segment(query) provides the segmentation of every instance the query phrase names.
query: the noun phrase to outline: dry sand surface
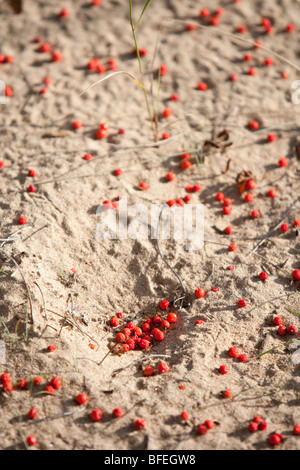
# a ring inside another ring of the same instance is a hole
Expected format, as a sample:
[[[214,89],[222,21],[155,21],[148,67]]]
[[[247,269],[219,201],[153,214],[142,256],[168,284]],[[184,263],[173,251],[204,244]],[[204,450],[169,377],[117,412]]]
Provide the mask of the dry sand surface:
[[[10,393],[1,392],[0,448],[5,449],[24,449],[27,436],[34,435],[38,443],[30,449],[271,449],[268,440],[271,433],[281,433],[284,439],[277,449],[300,449],[300,437],[293,435],[293,426],[300,423],[300,372],[291,360],[291,343],[297,336],[280,336],[272,319],[280,315],[285,325],[300,328],[299,313],[299,285],[292,281],[292,271],[300,268],[300,244],[293,222],[300,217],[299,188],[299,157],[296,153],[300,106],[291,102],[291,83],[300,78],[299,49],[300,3],[292,0],[253,0],[231,1],[153,0],[137,31],[139,47],[148,49],[142,61],[147,89],[152,79],[155,100],[159,65],[166,64],[169,72],[162,77],[157,110],[172,109],[172,116],[159,119],[158,141],[167,130],[173,138],[155,147],[142,89],[126,75],[118,75],[78,95],[104,75],[86,70],[88,61],[96,56],[104,66],[111,57],[119,70],[124,70],[139,78],[138,62],[134,53],[127,1],[102,0],[102,6],[94,7],[87,1],[25,1],[23,14],[16,15],[1,1],[0,54],[13,57],[13,63],[0,64],[0,77],[14,92],[1,106],[0,127],[1,136],[0,205],[1,240],[21,229],[26,229],[2,245],[0,261],[0,335],[7,351],[0,372],[11,374],[14,390]],[[171,305],[164,313],[159,307],[160,301],[181,293],[179,282],[160,257],[153,240],[101,240],[96,237],[97,207],[105,201],[127,196],[129,203],[159,204],[186,196],[186,185],[201,184],[201,192],[191,193],[191,202],[205,204],[205,244],[199,251],[186,251],[184,240],[161,240],[161,251],[184,283],[191,304],[180,310]],[[116,354],[108,351],[117,334],[129,320],[140,326],[158,313],[164,318],[172,311],[179,317],[161,342],[154,341],[149,349]],[[210,20],[199,19],[199,11],[206,6],[212,12],[218,7],[225,8],[219,26],[186,31],[186,22],[207,26]],[[251,172],[256,183],[251,204],[238,191],[236,177],[241,171]],[[198,168],[191,153],[192,167],[182,171],[178,154],[197,148],[202,162]],[[248,432],[248,426],[257,414],[269,424],[266,431]],[[37,52],[43,41],[62,54],[63,61],[51,62],[51,54]],[[219,191],[232,200],[232,214],[224,216],[222,203],[215,201]],[[53,377],[61,377],[63,384],[52,397],[43,392]],[[100,140],[94,137],[101,121],[109,124],[108,138]],[[248,355],[245,363],[227,356],[231,346]],[[216,425],[204,435],[197,435],[197,427],[210,418]],[[244,42],[224,33],[233,33],[243,23],[248,30],[239,37],[251,42]],[[218,145],[218,134],[226,128],[231,146]],[[91,422],[90,413],[96,407],[104,411],[101,422]],[[270,19],[274,32],[268,35],[260,24],[263,16]],[[25,284],[11,257],[20,266],[32,299],[33,318]],[[112,329],[109,319],[121,311],[120,328]],[[40,421],[28,420],[27,413],[32,408],[38,408]],[[81,406],[74,401],[79,392],[87,394],[88,402]],[[141,365],[154,367],[155,375],[145,378]],[[146,429],[135,430],[133,424],[139,418],[145,419]],[[134,1],[134,18],[138,18],[144,2]],[[52,80],[45,94],[40,93],[45,76]],[[167,363],[168,373],[157,373],[159,361]],[[261,129],[253,133],[247,126],[254,119]],[[112,418],[115,407],[123,409],[123,418]],[[221,398],[225,388],[233,391],[233,399]],[[296,31],[290,34],[284,30],[288,23],[295,23]],[[194,290],[204,288],[206,296],[197,300]],[[32,385],[32,379],[40,375],[44,382],[38,387]],[[61,19],[58,14],[63,6],[69,10],[69,16]],[[71,129],[74,119],[83,122],[80,130]],[[227,376],[218,371],[223,363],[230,367]],[[256,39],[271,51],[252,47]],[[209,85],[206,91],[196,90],[201,80]],[[19,379],[27,380],[27,389],[17,388]],[[278,159],[285,156],[288,166],[279,168]],[[167,183],[165,174],[175,172],[175,180]],[[254,208],[262,215],[254,220],[249,215]],[[256,67],[256,77],[246,74],[250,66]],[[267,134],[274,133],[277,141],[268,144]],[[139,189],[141,181],[150,184],[147,192]],[[264,66],[265,57],[273,58],[273,66]],[[27,217],[27,225],[18,225],[19,216]],[[222,232],[228,225],[234,228],[231,236]],[[264,282],[257,276],[264,270],[269,278]],[[282,222],[290,226],[286,233],[279,231]],[[245,298],[246,308],[238,308],[237,301]],[[276,199],[266,196],[270,189],[276,190]],[[182,410],[190,413],[187,422],[181,418]],[[232,253],[227,248],[233,241],[238,246]],[[87,152],[94,156],[89,162],[82,158]],[[124,170],[121,176],[112,175],[116,168]],[[171,94],[178,93],[179,101],[170,101]],[[27,192],[28,185],[35,185],[35,193]],[[250,63],[242,59],[246,53],[252,56]],[[37,171],[34,178],[27,176],[30,169]],[[231,74],[237,74],[240,80],[230,81]],[[49,345],[57,346],[54,352],[47,351]],[[259,354],[274,348],[271,352],[258,358]],[[32,42],[39,35],[41,43]]]

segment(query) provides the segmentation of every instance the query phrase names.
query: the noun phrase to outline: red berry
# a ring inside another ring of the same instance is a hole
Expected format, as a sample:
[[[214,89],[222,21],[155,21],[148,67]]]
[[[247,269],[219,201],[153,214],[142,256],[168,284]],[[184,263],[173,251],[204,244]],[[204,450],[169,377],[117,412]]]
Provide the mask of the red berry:
[[[172,181],[175,179],[175,173],[171,172],[170,172],[168,173],[167,174],[165,178],[167,179],[165,180]]]
[[[268,190],[267,192],[267,196],[271,198],[275,198],[276,196],[276,191],[272,189],[273,190]]]
[[[159,330],[157,332],[156,331],[154,336],[156,341],[163,341],[165,337],[165,336],[164,332],[163,332]]]
[[[112,415],[116,418],[121,418],[123,416],[123,412],[121,408],[115,408],[112,413]]]
[[[45,391],[47,395],[51,395],[55,394],[55,390],[53,386],[49,385],[45,387]]]
[[[264,62],[265,64],[265,66],[269,66],[273,65],[273,61],[272,58],[268,57],[267,57]]]
[[[262,272],[259,274],[259,278],[264,281],[267,280],[268,277],[266,272]]]
[[[251,54],[245,54],[243,58],[244,61],[251,61],[252,59],[252,58]]]
[[[224,201],[224,194],[222,192],[218,192],[216,196],[216,200],[222,202],[220,201]]]
[[[235,347],[230,347],[229,352],[228,350],[228,355],[233,358],[236,358],[237,357],[239,353],[237,348]]]
[[[226,215],[230,215],[232,211],[231,207],[229,206],[224,206],[223,209],[223,214]]]
[[[36,385],[36,386],[41,384],[43,381],[41,377],[37,376],[38,377],[35,377],[33,381],[34,385]]]
[[[169,313],[167,316],[167,321],[171,324],[172,324],[176,323],[177,319],[177,315],[174,313]]]
[[[210,420],[206,420],[204,423],[204,424],[207,428],[208,429],[213,429],[213,428],[215,425],[214,421]]]
[[[137,430],[145,429],[146,427],[146,425],[144,419],[140,418],[136,420],[134,424],[134,429]]]
[[[89,161],[93,159],[93,155],[88,153],[84,155],[83,158],[84,160]]]
[[[198,298],[203,298],[205,295],[205,290],[201,288],[199,288],[195,290],[195,296]]]
[[[171,116],[172,114],[172,110],[169,108],[165,108],[162,114],[164,118],[167,118]]]
[[[288,224],[284,223],[283,223],[280,228],[280,229],[282,232],[286,232],[290,229],[289,228]]]
[[[293,227],[298,228],[300,228],[300,219],[295,219],[293,223]]]
[[[234,82],[239,80],[239,76],[236,74],[231,74],[229,78],[230,80],[230,81]]]
[[[279,167],[286,167],[288,164],[288,162],[286,158],[283,157],[279,159],[278,164]]]
[[[96,409],[92,410],[92,411],[90,415],[91,420],[95,422],[100,421],[102,419],[103,415],[103,411],[100,409]]]
[[[246,183],[246,188],[247,190],[251,190],[255,189],[256,185],[255,181],[253,179],[249,179]]]
[[[168,367],[166,363],[162,362],[161,361],[158,365],[158,372],[160,373],[164,373],[168,372]]]
[[[256,121],[250,121],[248,125],[248,127],[252,130],[258,130],[259,128],[259,123]]]
[[[59,16],[61,17],[65,17],[69,16],[69,11],[66,9],[64,8],[60,11]]]
[[[62,380],[60,378],[56,377],[52,378],[52,379],[50,383],[55,389],[59,389],[62,385]]]
[[[293,335],[297,334],[297,328],[293,325],[289,326],[288,325],[287,332],[288,334]]]
[[[235,243],[231,243],[228,248],[228,249],[230,252],[234,252],[237,248],[237,245]]]
[[[207,432],[207,427],[204,425],[200,425],[199,427],[198,425],[197,432],[200,435],[205,435]]]
[[[56,346],[54,345],[49,345],[48,348],[49,353],[50,352],[54,352],[56,350]]]
[[[300,435],[300,427],[299,425],[295,425],[293,429],[293,434],[296,435]]]
[[[270,143],[276,141],[276,135],[271,133],[269,133],[267,137],[267,141]]]
[[[269,444],[272,446],[276,446],[280,444],[282,440],[281,436],[278,434],[272,434],[269,438]]]
[[[228,235],[231,235],[233,232],[233,230],[231,226],[229,226],[225,228],[224,233]]]
[[[26,389],[27,387],[27,382],[23,379],[21,379],[18,383],[18,387],[21,389]]]
[[[72,125],[73,129],[80,129],[82,127],[82,123],[80,121],[76,120],[72,122]]]
[[[27,437],[26,441],[28,445],[29,446],[33,446],[37,444],[37,439],[32,435],[31,435]]]
[[[259,211],[255,210],[254,209],[251,213],[251,218],[255,219],[255,218],[259,217],[260,214]]]
[[[224,390],[222,394],[223,398],[231,398],[233,394],[231,390],[229,389],[225,389],[227,390]]]
[[[51,51],[51,47],[49,43],[44,43],[42,44],[41,44],[39,48],[39,52],[43,53],[47,53]]]
[[[287,79],[289,77],[288,74],[289,73],[283,72],[281,74],[281,78],[283,79]]]
[[[198,192],[202,190],[200,189],[202,189],[200,184],[195,184],[192,188],[192,192]]]
[[[282,336],[286,335],[287,331],[286,332],[286,327],[282,325],[280,327],[279,325],[278,331],[277,329],[278,334]]]
[[[147,190],[149,189],[149,185],[146,183],[145,182],[141,182],[140,184],[139,182],[139,188],[143,190]]]
[[[27,224],[27,218],[23,216],[21,216],[20,218],[19,216],[18,223],[19,225],[23,225]]]
[[[209,23],[210,23],[210,25],[214,26],[218,26],[219,22],[219,20],[218,16],[214,15],[215,16],[212,16]]]
[[[256,74],[256,69],[254,67],[250,67],[248,71],[248,75],[253,76],[257,75]]]
[[[251,193],[247,193],[245,196],[245,201],[248,202],[252,202],[254,198],[253,194]]]
[[[173,101],[178,101],[179,99],[179,95],[175,93],[172,94],[170,99]]]
[[[189,418],[189,413],[185,411],[184,410],[181,414],[181,418],[184,420],[188,420]]]
[[[36,188],[32,185],[29,185],[27,189],[27,192],[31,193],[35,193],[36,192]]]
[[[241,34],[243,34],[247,31],[247,27],[244,25],[239,25],[237,28],[237,32]]]
[[[107,137],[107,131],[105,129],[101,129],[101,128],[97,130],[96,134],[96,138],[100,140]]]
[[[163,63],[160,67],[160,75],[163,76],[167,74],[168,69],[166,65],[164,64]]]
[[[245,300],[244,299],[240,299],[238,302],[238,306],[241,308],[247,307],[245,306],[247,305]]]
[[[248,359],[246,354],[240,354],[239,357],[239,361],[242,362],[246,362],[247,360]]]
[[[117,169],[113,171],[113,174],[116,176],[120,176],[122,174],[122,170],[121,169]]]
[[[34,419],[38,417],[38,410],[35,408],[31,408],[29,412],[28,411],[28,415],[29,419]]]
[[[266,430],[268,425],[267,424],[265,421],[263,421],[258,424],[258,428],[261,432],[262,431]]]
[[[254,422],[251,422],[248,427],[249,432],[254,432],[258,430],[258,424]]]
[[[207,84],[204,82],[199,82],[197,86],[197,89],[201,91],[206,91],[207,89]]]
[[[31,169],[28,171],[28,176],[33,177],[35,177],[37,174],[35,170]]]
[[[145,350],[149,348],[150,344],[150,341],[149,341],[145,339],[140,339],[138,343],[139,348]],[[164,334],[162,331],[161,333],[164,335]]]
[[[292,273],[292,276],[295,281],[299,281],[300,279],[300,271],[299,269],[295,269]]]
[[[209,17],[210,15],[210,13],[208,9],[204,8],[202,9],[201,10],[199,14],[199,16],[205,17]]]
[[[227,365],[222,365],[219,367],[219,371],[222,375],[226,375],[228,373],[229,369]]]
[[[164,319],[161,323],[161,327],[164,328],[165,328],[169,329],[170,327],[171,326],[169,321],[165,320]]]
[[[63,60],[63,58],[62,54],[58,51],[53,51],[51,55],[51,61],[54,62],[59,62]]]
[[[285,29],[287,33],[288,32],[290,33],[295,31],[295,27],[294,24],[289,23],[289,25],[288,23]]]
[[[118,327],[120,323],[118,318],[116,317],[112,317],[112,319],[110,321],[110,325],[113,327]]]
[[[146,376],[150,376],[154,375],[154,368],[151,366],[146,366],[143,371],[143,374]]]
[[[76,396],[75,401],[81,405],[85,404],[88,400],[88,396],[86,394],[82,393],[81,393]]]
[[[279,317],[275,317],[273,320],[273,322],[276,326],[280,326],[282,324],[283,320]]]

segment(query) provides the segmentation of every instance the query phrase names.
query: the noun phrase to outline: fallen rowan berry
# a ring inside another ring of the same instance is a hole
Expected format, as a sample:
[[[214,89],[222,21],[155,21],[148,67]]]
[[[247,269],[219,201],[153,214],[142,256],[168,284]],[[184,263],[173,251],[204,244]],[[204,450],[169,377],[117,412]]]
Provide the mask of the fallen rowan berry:
[[[238,358],[240,362],[246,362],[248,359],[246,354],[240,354]]]
[[[81,393],[76,396],[75,401],[81,405],[85,404],[88,400],[88,396],[86,394],[82,393]]]
[[[144,419],[140,418],[136,420],[134,424],[134,429],[137,430],[145,429],[146,427],[146,425]]]
[[[232,265],[230,265],[230,267],[229,265],[227,269],[230,270],[234,270],[234,266]]]
[[[263,418],[261,416],[257,415],[253,418],[253,419],[252,421],[256,423],[259,423],[263,421]]]
[[[273,322],[276,326],[280,326],[282,324],[283,320],[279,317],[275,317],[273,320]]]
[[[162,114],[163,117],[166,118],[170,117],[172,114],[172,110],[169,108],[165,108]]]
[[[38,410],[35,408],[31,408],[28,413],[29,420],[30,419],[34,419],[38,417]]]
[[[286,335],[287,331],[286,332],[286,327],[282,325],[277,329],[278,334],[282,336]]]
[[[224,206],[228,206],[232,205],[232,201],[231,199],[227,197],[228,198],[224,198],[223,203]]]
[[[59,16],[61,17],[65,17],[69,16],[69,11],[65,8],[64,8],[59,12]]]
[[[160,75],[162,76],[166,75],[168,70],[167,65],[163,64],[161,64],[160,69]]]
[[[271,198],[275,198],[276,196],[276,191],[272,189],[267,191],[267,196]]]
[[[249,432],[256,432],[258,429],[258,424],[254,422],[251,422],[248,427]]]
[[[154,375],[154,368],[151,366],[146,366],[143,371],[144,376],[150,376]]]
[[[245,196],[245,202],[249,202],[248,203],[253,201],[254,199],[254,197],[252,193],[247,193]]]
[[[53,386],[49,385],[45,387],[45,391],[47,395],[51,395],[55,394],[55,390]]]
[[[231,243],[228,248],[228,249],[230,252],[234,252],[237,248],[237,245],[235,243]]]
[[[145,350],[149,348],[150,344],[150,341],[149,341],[145,339],[140,339],[138,343],[138,345],[141,349]]]
[[[289,23],[289,25],[288,23],[285,29],[285,31],[291,33],[295,31],[295,27],[294,24]]]
[[[141,182],[140,184],[139,182],[139,188],[143,190],[147,190],[149,189],[149,185],[146,183],[145,182]]]
[[[84,155],[83,158],[84,160],[89,161],[93,159],[93,155],[92,155],[88,153]]]
[[[37,439],[32,435],[31,435],[27,437],[26,441],[28,446],[33,446],[37,444]]]
[[[222,192],[218,192],[216,195],[216,200],[220,202],[224,201],[225,198],[223,193]]]
[[[6,86],[5,89],[5,96],[8,97],[12,97],[13,95],[13,91],[11,87],[10,86]]]
[[[19,216],[18,223],[19,225],[23,225],[27,224],[27,218],[23,216],[21,216],[20,218]]]
[[[218,292],[219,289],[216,287],[214,287],[210,290],[212,290],[212,292]]]
[[[122,333],[118,333],[116,336],[116,341],[119,342],[125,342],[126,340],[126,338],[124,334]]]
[[[250,215],[252,216],[250,217],[254,219],[258,217],[259,217],[260,214],[259,211],[255,210],[253,210]]]
[[[188,420],[189,418],[189,413],[185,411],[184,410],[181,414],[181,418],[184,420]]]
[[[240,299],[238,302],[238,306],[241,308],[247,307],[246,306],[246,301],[244,299]]]
[[[179,95],[176,93],[174,93],[172,94],[170,99],[173,101],[178,101],[179,99]]]
[[[233,394],[231,390],[229,389],[227,389],[223,391],[222,394],[223,398],[231,398]]]
[[[53,377],[50,383],[55,389],[59,389],[62,385],[62,381],[61,379],[57,377]]]
[[[252,130],[258,130],[259,128],[259,123],[256,121],[250,121],[248,125],[248,127]]]
[[[263,421],[258,424],[258,428],[261,432],[262,431],[266,430],[268,426],[266,422],[264,421]]]
[[[168,173],[167,174],[165,177],[167,179],[165,180],[172,181],[174,180],[176,176],[175,173],[171,172],[170,172]]]
[[[230,368],[226,365],[222,365],[219,367],[219,371],[222,375],[226,375],[228,373],[229,369]]]
[[[192,192],[198,192],[202,190],[200,189],[202,189],[200,184],[195,184],[192,188]]]
[[[4,161],[0,160],[0,169],[4,167]]]
[[[213,428],[215,425],[214,421],[210,420],[206,420],[204,423],[204,424],[207,428],[208,429],[213,429]]]
[[[206,91],[207,89],[207,84],[204,82],[199,82],[197,86],[197,89],[201,91]]]
[[[39,52],[43,53],[47,53],[51,51],[51,45],[48,43],[42,43],[39,48]]]
[[[162,300],[159,306],[161,308],[159,309],[165,310],[169,307],[170,303],[168,300]]]
[[[223,214],[226,215],[230,215],[232,211],[231,207],[229,206],[224,206],[223,209]]]
[[[205,435],[207,432],[207,427],[204,425],[200,425],[199,427],[198,425],[197,432],[200,435]]]
[[[230,81],[234,82],[239,80],[239,76],[236,74],[231,74],[229,78]]]
[[[244,55],[243,60],[247,62],[252,60],[252,58],[251,54],[248,53]]]
[[[62,54],[58,51],[53,51],[51,55],[51,62],[60,62],[64,59],[63,58]]]
[[[292,276],[295,281],[299,281],[300,279],[300,271],[299,269],[295,269],[292,273]]]
[[[293,223],[293,227],[298,228],[300,228],[300,219],[295,219]]]
[[[185,30],[190,32],[191,31],[197,30],[196,29],[196,25],[192,24],[187,24],[185,28]]]
[[[3,384],[3,391],[7,393],[11,393],[13,389],[13,384],[9,381],[5,381]]]
[[[230,347],[229,351],[228,352],[228,356],[233,357],[231,358],[235,358],[237,357],[239,353],[237,348],[235,347]]]
[[[231,235],[233,232],[233,230],[231,226],[229,226],[225,228],[224,233],[227,235]]]
[[[293,429],[293,434],[296,435],[300,435],[300,427],[299,425],[295,425]]]
[[[189,160],[185,160],[181,162],[181,166],[180,164],[182,170],[185,170],[192,166],[192,164]]]
[[[165,337],[165,333],[159,330],[156,332],[155,333],[154,337],[156,341],[163,341]]]
[[[267,141],[270,143],[276,141],[276,135],[272,133],[269,133],[267,137]]]
[[[123,410],[120,408],[115,408],[112,413],[113,417],[117,418],[121,418],[123,415]]]
[[[171,324],[173,324],[177,322],[177,315],[174,313],[169,313],[167,316],[167,321]]]
[[[195,325],[199,325],[203,324],[203,320],[198,319],[198,320],[195,321]]]
[[[98,129],[96,133],[96,138],[100,140],[106,138],[107,136],[107,131],[104,129]]]
[[[273,434],[270,436],[268,441],[271,446],[276,446],[280,444],[282,440],[281,436],[278,434]]]
[[[196,292],[194,292],[196,297],[199,298],[203,298],[205,295],[205,290],[201,288],[199,288],[194,291]]]
[[[287,79],[289,77],[288,73],[284,72],[281,73],[281,78],[283,79]]]
[[[250,67],[247,73],[249,74],[247,75],[254,76],[256,75],[256,68],[252,67]]]
[[[187,194],[184,198],[184,202],[186,203],[190,202],[192,198],[191,195]]]
[[[92,421],[97,422],[101,420],[103,416],[103,411],[100,409],[97,408],[91,411],[93,412],[90,413],[90,417]]]
[[[50,352],[54,352],[56,350],[56,346],[54,345],[49,345],[48,348],[49,353]]]
[[[289,229],[289,228],[288,224],[284,223],[280,226],[280,230],[283,232],[287,232]]]
[[[28,176],[33,177],[35,177],[37,174],[35,170],[34,169],[30,169],[28,172]]]
[[[158,372],[160,373],[164,373],[168,372],[168,367],[166,363],[162,362],[161,361],[158,365]]]
[[[264,281],[267,280],[268,277],[266,272],[262,271],[264,272],[262,272],[259,274],[259,278]]]
[[[265,66],[269,66],[273,65],[273,61],[272,58],[268,57],[267,57],[264,62]]]
[[[18,387],[18,388],[22,389],[26,389],[27,388],[27,384],[26,380],[22,379],[20,379],[17,385]]]
[[[117,317],[113,317],[110,321],[110,325],[113,327],[118,327],[120,323],[118,318]]]
[[[161,323],[161,327],[164,328],[165,328],[169,329],[170,327],[170,322],[166,320],[163,320]]]
[[[40,385],[43,381],[44,380],[40,377],[38,376],[34,378],[33,383],[35,386]]]
[[[287,327],[287,333],[291,335],[293,335],[297,334],[297,328],[293,325],[291,325]]]
[[[116,176],[120,176],[122,174],[122,170],[121,169],[117,169],[113,171],[113,174]]]
[[[286,158],[283,157],[279,159],[278,164],[279,167],[286,167],[288,164],[288,162]]]
[[[247,31],[247,27],[244,25],[239,25],[237,28],[237,32],[241,34],[243,34]]]
[[[218,16],[215,15],[211,17],[210,22],[209,20],[210,25],[214,26],[218,26],[219,22],[219,20]]]
[[[209,17],[210,15],[210,11],[208,9],[204,8],[200,10],[199,16],[205,17]]]
[[[27,189],[27,192],[31,193],[35,193],[36,191],[36,190],[35,186],[31,185],[29,185]]]

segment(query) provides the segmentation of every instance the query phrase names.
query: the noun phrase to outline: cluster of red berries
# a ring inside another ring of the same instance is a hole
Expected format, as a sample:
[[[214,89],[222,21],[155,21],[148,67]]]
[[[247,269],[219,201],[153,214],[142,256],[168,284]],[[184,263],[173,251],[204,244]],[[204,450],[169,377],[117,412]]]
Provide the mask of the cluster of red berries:
[[[230,215],[232,211],[231,205],[232,207],[232,201],[229,197],[225,197],[225,196],[222,192],[218,192],[215,197],[217,201],[222,203],[223,205],[223,214],[226,215]]]
[[[126,326],[121,331],[117,333],[115,338],[117,343],[120,343],[120,352],[126,352],[138,348],[144,350],[148,349],[152,345],[154,341],[159,342],[163,341],[165,338],[165,332],[172,327],[171,326],[177,322],[177,313],[169,312],[164,320],[161,316],[157,315],[152,318],[148,318],[140,327],[131,322],[127,322]],[[120,326],[120,320],[115,316],[110,321],[110,325],[115,328]],[[170,303],[165,300],[161,302],[162,310],[166,310]]]
[[[228,356],[232,358],[239,358],[237,359],[241,362],[246,362],[248,359],[247,355],[244,353],[240,354],[237,348],[233,346],[234,347],[230,347],[230,349],[228,351]]]
[[[143,375],[149,377],[147,376],[152,376],[155,374],[155,370],[154,367],[150,366],[145,366],[143,369]],[[160,374],[168,372],[168,365],[164,362],[160,362],[157,367],[157,369]]]
[[[263,431],[267,429],[267,423],[259,416],[255,416],[250,424],[249,423],[248,429],[251,433],[255,432],[258,430]]]
[[[106,72],[108,70],[112,71],[116,71],[117,69],[117,65],[115,60],[111,58],[106,61],[105,64],[101,63],[99,58],[94,58],[89,60],[86,67],[88,71],[95,72],[99,74]]]
[[[5,373],[1,375],[0,379],[1,381],[2,391],[6,393],[10,393],[13,389],[13,385],[11,379],[11,377],[9,373]]]
[[[61,53],[57,50],[52,50],[52,46],[49,43],[45,42],[41,44],[38,49],[38,52],[43,53],[50,53],[50,61],[53,62],[61,62],[63,59],[63,57]],[[36,41],[34,42],[38,42],[40,41]]]
[[[297,330],[296,326],[292,325],[287,326],[287,327],[283,325],[283,321],[281,317],[275,317],[273,320],[274,325],[278,326],[279,327],[277,331],[280,336],[284,336],[287,334],[292,335],[292,336],[297,334]]]
[[[215,422],[211,420],[206,420],[203,424],[198,426],[197,429],[197,433],[200,435],[204,435],[208,432],[206,431],[213,429],[214,425],[215,427]]]

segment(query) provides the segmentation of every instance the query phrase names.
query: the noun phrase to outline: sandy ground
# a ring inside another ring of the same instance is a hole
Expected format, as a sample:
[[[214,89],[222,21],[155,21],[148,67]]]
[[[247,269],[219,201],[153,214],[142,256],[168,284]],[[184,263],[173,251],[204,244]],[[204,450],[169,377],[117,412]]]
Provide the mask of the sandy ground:
[[[233,34],[240,23],[248,26],[244,39],[261,41],[263,45],[299,66],[300,9],[295,1],[197,2],[186,0],[154,0],[137,32],[140,47],[149,52],[142,60],[148,87],[154,69],[154,91],[157,84],[156,71],[163,62],[169,69],[161,81],[159,112],[170,106],[173,116],[159,121],[159,140],[166,129],[174,138],[155,148],[141,89],[126,75],[119,75],[95,87],[79,97],[81,91],[103,76],[86,71],[86,63],[95,56],[105,64],[110,57],[116,60],[117,67],[139,77],[138,65],[134,55],[127,2],[103,0],[101,7],[90,7],[87,1],[25,1],[24,13],[17,15],[1,4],[0,53],[14,56],[14,63],[0,65],[0,77],[14,92],[1,107],[0,125],[1,139],[0,207],[1,239],[22,228],[28,228],[1,248],[19,264],[32,297],[34,325],[31,318],[26,288],[18,270],[5,255],[1,254],[0,291],[1,338],[6,346],[6,359],[0,370],[11,374],[14,383],[42,376],[42,386],[1,395],[0,449],[23,449],[27,435],[34,435],[38,442],[34,449],[269,449],[268,436],[276,431],[285,437],[278,449],[300,449],[300,438],[292,434],[293,426],[300,423],[300,381],[296,367],[291,363],[290,337],[279,337],[272,320],[279,315],[286,325],[300,326],[298,317],[288,309],[300,312],[299,290],[290,273],[299,266],[299,242],[292,222],[299,217],[299,184],[295,140],[299,134],[299,106],[291,103],[291,82],[300,78],[300,72],[273,54],[220,33],[212,26],[187,32],[181,20],[206,25],[198,16],[201,7],[226,9],[220,20],[220,29]],[[159,257],[153,240],[98,240],[96,209],[104,200],[126,195],[130,203],[159,203],[186,196],[185,185],[198,183],[202,186],[201,192],[192,194],[192,202],[205,204],[205,245],[200,251],[186,251],[184,241],[161,241],[161,250],[182,279],[192,302],[186,309],[175,310],[179,318],[163,340],[147,351],[131,351],[123,355],[107,354],[115,334],[107,324],[117,312],[123,312],[122,324],[131,319],[138,325],[159,311],[160,300],[172,300],[179,282]],[[221,130],[228,129],[232,145],[224,150],[206,147],[204,163],[184,171],[180,170],[180,159],[171,155],[203,146],[204,140],[214,140]],[[237,190],[236,177],[242,170],[251,171],[256,182],[253,203],[246,203]],[[49,54],[40,53],[33,39],[37,35],[63,54],[63,62],[51,63]],[[157,366],[161,358],[144,358],[161,354],[170,372],[145,378],[139,364]],[[214,198],[219,190],[233,201],[231,216],[222,215],[222,206]],[[40,393],[54,376],[62,378],[63,386],[52,397]],[[249,434],[248,426],[255,414],[264,417],[269,429]],[[291,227],[285,235],[278,229],[253,253],[258,240],[283,221]],[[94,135],[101,121],[110,124],[109,139],[97,140]],[[245,364],[226,355],[232,345],[249,357]],[[215,427],[202,437],[195,430],[207,419],[215,420]],[[267,36],[260,25],[263,15],[271,19],[275,32]],[[64,315],[71,316],[70,292],[74,301],[73,314],[80,330],[63,322]],[[93,408],[102,408],[104,419],[94,424],[88,416]],[[82,391],[90,397],[83,410],[73,399]],[[32,406],[39,410],[40,423],[28,420],[27,414]],[[246,124],[255,118],[263,130],[258,133],[250,132]],[[147,429],[136,431],[132,426],[137,417],[145,419]],[[42,81],[47,76],[53,80],[46,94],[41,94]],[[268,127],[275,127],[276,142],[267,143]],[[193,292],[201,286],[209,295],[197,300]],[[297,31],[290,35],[283,30],[288,22],[295,23]],[[125,412],[121,419],[112,418],[112,409],[119,407]],[[231,389],[236,398],[222,400],[222,390]],[[195,89],[200,80],[209,84],[206,93]],[[168,171],[176,172],[176,180],[167,183],[164,177]],[[135,0],[134,14],[137,18],[144,2]],[[218,371],[220,364],[228,364],[229,374],[221,375]],[[71,12],[68,18],[57,17],[63,6]],[[288,167],[278,168],[278,158],[287,157]],[[48,317],[47,323],[41,295],[35,281],[43,291]],[[258,68],[255,78],[246,74],[250,65]],[[83,127],[74,132],[71,121],[81,120]],[[249,214],[255,208],[263,215],[253,221]],[[272,56],[275,65],[265,68],[264,59]],[[149,184],[148,192],[137,189],[142,180]],[[277,191],[275,200],[265,196],[269,188]],[[269,274],[266,283],[257,278],[262,270]],[[234,230],[231,237],[221,232],[230,224]],[[28,218],[27,226],[18,226],[20,215]],[[39,191],[29,194],[26,188],[34,183]],[[246,299],[247,308],[238,308],[238,299]],[[191,417],[185,423],[180,416],[184,409]],[[256,355],[275,347],[275,351],[256,359]],[[253,56],[251,64],[243,61],[245,52]],[[32,167],[38,173],[34,179],[26,176]],[[116,167],[124,170],[118,178],[111,173]],[[237,83],[228,80],[232,72],[239,75]],[[90,152],[95,158],[87,162],[81,157]],[[228,252],[229,243],[236,242],[236,251]],[[46,352],[49,344],[56,345],[56,352]],[[171,93],[179,94],[179,101],[170,101]],[[288,80],[281,79],[281,72],[288,72]],[[37,184],[61,176],[62,180]],[[196,319],[202,319],[204,324],[195,326]],[[115,375],[113,371],[129,366]]]

